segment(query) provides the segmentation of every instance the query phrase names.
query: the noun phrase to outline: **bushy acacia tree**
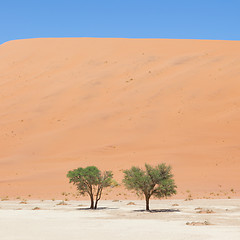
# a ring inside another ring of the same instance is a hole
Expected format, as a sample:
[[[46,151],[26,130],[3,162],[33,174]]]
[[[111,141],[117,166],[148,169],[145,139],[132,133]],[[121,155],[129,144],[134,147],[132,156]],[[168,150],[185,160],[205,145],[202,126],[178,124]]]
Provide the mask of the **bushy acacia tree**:
[[[93,166],[89,166],[85,168],[78,168],[68,172],[67,177],[69,178],[69,182],[72,183],[77,186],[77,188],[79,191],[81,195],[83,195],[88,194],[90,198],[91,202],[90,208],[93,209],[97,209],[97,204],[101,197],[103,188],[111,186],[112,182],[113,175],[111,171],[107,171],[101,172],[97,167]],[[94,197],[95,199],[95,204],[94,201]]]
[[[149,211],[149,201],[151,196],[156,196],[154,197],[160,198],[170,196],[176,193],[176,186],[173,179],[173,175],[171,173],[171,167],[163,163],[153,167],[148,164],[145,164],[146,171],[138,167],[133,167],[130,169],[124,171],[124,177],[123,182],[127,189],[131,190],[135,190],[138,195],[144,195],[146,202],[146,210]]]

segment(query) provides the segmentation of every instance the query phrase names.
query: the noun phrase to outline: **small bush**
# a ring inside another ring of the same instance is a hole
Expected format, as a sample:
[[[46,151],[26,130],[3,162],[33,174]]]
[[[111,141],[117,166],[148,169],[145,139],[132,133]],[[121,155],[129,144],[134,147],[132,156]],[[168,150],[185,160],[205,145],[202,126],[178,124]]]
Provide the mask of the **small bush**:
[[[40,208],[38,207],[36,207],[31,210],[40,210]]]
[[[65,203],[65,201],[62,201],[57,204],[58,205],[67,205],[69,204]]]

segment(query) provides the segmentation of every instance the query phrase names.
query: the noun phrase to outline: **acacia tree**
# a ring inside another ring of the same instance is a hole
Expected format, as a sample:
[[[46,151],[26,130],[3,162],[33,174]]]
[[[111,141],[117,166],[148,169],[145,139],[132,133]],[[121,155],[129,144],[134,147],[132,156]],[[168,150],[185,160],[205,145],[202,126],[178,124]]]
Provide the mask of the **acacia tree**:
[[[154,197],[160,198],[170,196],[176,193],[176,186],[173,179],[173,175],[171,173],[171,166],[167,166],[167,165],[163,163],[153,167],[148,164],[145,164],[146,171],[137,167],[133,167],[128,170],[124,170],[124,177],[123,182],[127,189],[136,191],[137,195],[144,195],[146,202],[146,210],[149,211],[149,201],[151,196],[156,196]]]
[[[97,204],[101,197],[103,188],[111,186],[112,182],[113,175],[111,171],[107,171],[101,172],[97,167],[93,166],[89,166],[85,168],[78,168],[68,172],[67,177],[69,178],[69,182],[72,183],[77,186],[77,190],[78,189],[80,194],[83,195],[88,194],[90,198],[91,202],[90,208],[93,209],[97,209]],[[95,199],[95,204],[94,201],[94,197]]]

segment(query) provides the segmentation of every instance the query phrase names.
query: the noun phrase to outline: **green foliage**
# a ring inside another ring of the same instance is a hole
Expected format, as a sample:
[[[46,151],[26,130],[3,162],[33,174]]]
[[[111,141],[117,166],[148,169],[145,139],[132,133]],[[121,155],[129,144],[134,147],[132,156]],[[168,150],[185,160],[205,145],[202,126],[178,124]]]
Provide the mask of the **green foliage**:
[[[150,166],[149,164],[145,164],[146,171],[137,167],[133,167],[130,169],[124,171],[124,178],[123,182],[127,189],[131,190],[135,190],[138,195],[145,195],[147,203],[152,195],[158,198],[167,197],[176,194],[176,186],[173,179],[173,175],[171,173],[171,167],[164,164],[160,164],[155,167]],[[147,206],[147,210],[149,210],[149,206]]]
[[[112,180],[113,175],[111,171],[106,171],[102,173],[97,167],[93,166],[88,166],[90,167],[74,169],[74,170],[68,172],[67,177],[69,178],[69,182],[72,183],[77,186],[78,190],[81,195],[85,195],[87,193],[90,197],[91,201],[91,205],[90,208],[97,208],[97,202],[100,200],[102,193],[103,188],[111,186],[112,184],[113,178]],[[94,201],[93,199],[95,195],[95,206],[92,205],[94,205]]]

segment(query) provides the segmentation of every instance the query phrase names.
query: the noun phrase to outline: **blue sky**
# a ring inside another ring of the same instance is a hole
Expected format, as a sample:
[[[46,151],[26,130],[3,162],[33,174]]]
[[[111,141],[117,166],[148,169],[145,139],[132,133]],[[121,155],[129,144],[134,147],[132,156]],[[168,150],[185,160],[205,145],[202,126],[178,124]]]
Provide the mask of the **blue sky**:
[[[31,38],[54,37],[100,37],[143,38],[165,38],[188,39],[207,39],[230,40],[240,40],[240,0],[83,0],[0,0],[0,44],[9,40]]]

